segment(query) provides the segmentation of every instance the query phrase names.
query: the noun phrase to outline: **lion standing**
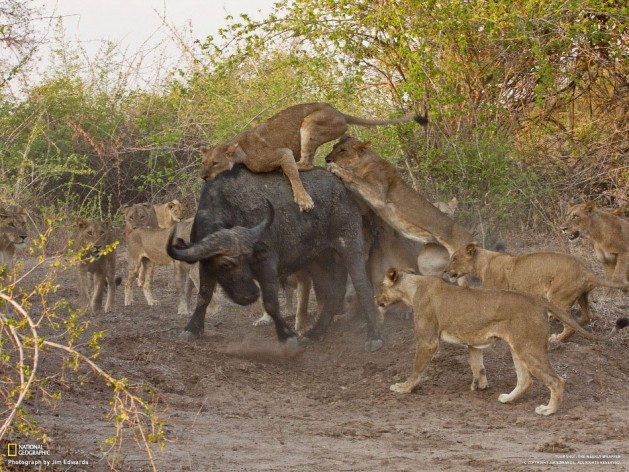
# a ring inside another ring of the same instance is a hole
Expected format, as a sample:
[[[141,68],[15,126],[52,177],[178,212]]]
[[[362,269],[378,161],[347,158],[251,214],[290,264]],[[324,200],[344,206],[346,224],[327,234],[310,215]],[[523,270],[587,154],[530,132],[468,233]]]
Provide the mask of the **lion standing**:
[[[86,221],[80,218],[76,222],[79,232],[76,245],[80,259],[77,269],[80,300],[84,307],[88,307],[95,313],[101,312],[104,293],[107,289],[107,296],[104,309],[105,312],[110,312],[113,308],[116,284],[115,277],[115,255],[113,251],[116,242],[109,221],[102,222],[97,220]]]

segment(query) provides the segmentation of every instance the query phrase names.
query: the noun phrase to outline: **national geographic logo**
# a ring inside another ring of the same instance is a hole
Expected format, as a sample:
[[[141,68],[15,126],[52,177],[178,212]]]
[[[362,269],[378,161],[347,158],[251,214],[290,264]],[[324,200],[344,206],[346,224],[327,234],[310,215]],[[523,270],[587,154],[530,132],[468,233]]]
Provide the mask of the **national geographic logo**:
[[[46,456],[50,455],[50,450],[48,450],[46,446],[42,444],[29,444],[7,443],[6,448],[6,457],[39,456]]]
[[[7,457],[17,457],[18,445],[15,443],[8,443],[7,446]]]

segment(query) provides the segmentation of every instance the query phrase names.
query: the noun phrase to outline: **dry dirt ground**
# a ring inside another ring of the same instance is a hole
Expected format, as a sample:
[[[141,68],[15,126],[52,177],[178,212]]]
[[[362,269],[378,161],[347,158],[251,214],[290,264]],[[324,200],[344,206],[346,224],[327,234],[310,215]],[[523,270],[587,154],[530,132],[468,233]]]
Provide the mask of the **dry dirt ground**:
[[[228,304],[207,323],[205,336],[193,343],[177,339],[189,317],[176,315],[176,296],[170,267],[156,269],[155,292],[162,305],[148,307],[138,289],[133,307],[124,307],[122,289],[118,290],[114,312],[92,317],[92,328],[105,331],[98,363],[112,374],[152,387],[160,401],[157,411],[166,427],[166,447],[152,449],[158,468],[164,471],[247,471],[254,470],[361,471],[508,470],[512,472],[558,470],[629,470],[629,409],[627,402],[629,371],[629,334],[623,333],[606,343],[594,343],[577,335],[553,349],[550,361],[566,382],[564,399],[558,413],[548,418],[536,415],[533,408],[548,401],[549,391],[537,381],[519,402],[506,406],[497,401],[498,395],[514,388],[516,376],[507,346],[500,341],[486,351],[485,360],[490,385],[487,391],[470,392],[471,376],[466,348],[443,344],[425,373],[422,385],[410,396],[389,392],[389,386],[409,374],[414,351],[413,322],[396,313],[387,316],[384,327],[385,345],[378,353],[364,353],[361,348],[367,334],[361,319],[334,322],[326,339],[309,345],[294,359],[281,356],[272,326],[254,328],[252,308]],[[110,470],[100,451],[107,448],[105,440],[115,434],[113,423],[106,418],[112,394],[103,381],[91,375],[83,385],[68,383],[56,386],[63,398],[52,407],[39,396],[28,402],[51,439],[52,459],[88,460],[89,465],[49,467],[45,470]],[[596,320],[589,328],[604,334],[618,316],[629,315],[629,295],[597,289],[592,297]],[[119,455],[119,471],[150,471],[145,453],[128,437]],[[78,303],[73,272],[62,276],[65,285],[54,296]],[[538,240],[508,247],[517,254],[541,248]],[[553,249],[588,254],[589,247],[574,248],[557,241]],[[125,276],[124,248],[118,256],[118,275]],[[50,362],[45,367],[51,373],[56,363]],[[597,263],[590,258],[590,266],[599,271]]]

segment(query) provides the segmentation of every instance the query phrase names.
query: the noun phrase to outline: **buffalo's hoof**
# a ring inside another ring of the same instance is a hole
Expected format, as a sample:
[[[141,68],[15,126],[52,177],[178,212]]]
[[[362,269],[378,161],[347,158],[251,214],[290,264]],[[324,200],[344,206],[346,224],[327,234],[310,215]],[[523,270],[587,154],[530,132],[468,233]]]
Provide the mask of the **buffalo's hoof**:
[[[364,349],[365,352],[373,352],[377,351],[381,349],[383,345],[383,340],[381,339],[372,339],[374,340],[369,340],[365,342]]]
[[[190,341],[198,339],[201,335],[199,333],[195,333],[185,330],[180,333],[179,338],[180,339],[186,341]]]
[[[292,356],[298,354],[302,349],[299,339],[295,336],[288,338],[282,343],[284,355],[288,356]]]

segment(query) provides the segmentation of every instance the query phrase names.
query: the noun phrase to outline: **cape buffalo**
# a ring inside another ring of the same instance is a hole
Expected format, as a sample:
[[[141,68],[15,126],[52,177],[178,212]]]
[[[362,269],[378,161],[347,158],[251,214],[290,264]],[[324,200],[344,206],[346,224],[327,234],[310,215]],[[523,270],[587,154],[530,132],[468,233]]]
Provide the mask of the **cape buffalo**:
[[[273,318],[279,340],[297,342],[297,336],[280,315],[278,296],[279,282],[298,269],[305,269],[312,278],[317,299],[322,301],[319,319],[307,337],[319,337],[324,334],[333,316],[342,313],[347,274],[349,273],[368,324],[368,337],[364,350],[375,351],[383,345],[378,325],[372,287],[366,275],[360,211],[341,181],[330,173],[320,168],[301,174],[302,183],[315,202],[312,211],[302,213],[293,201],[293,195],[289,182],[278,172],[254,174],[241,166],[237,166],[204,184],[191,233],[191,242],[169,239],[167,251],[172,258],[189,262],[200,262],[200,289],[196,310],[181,335],[186,338],[198,337],[204,330],[205,313],[217,282],[234,302],[245,305],[255,302],[261,293],[265,310]]]

